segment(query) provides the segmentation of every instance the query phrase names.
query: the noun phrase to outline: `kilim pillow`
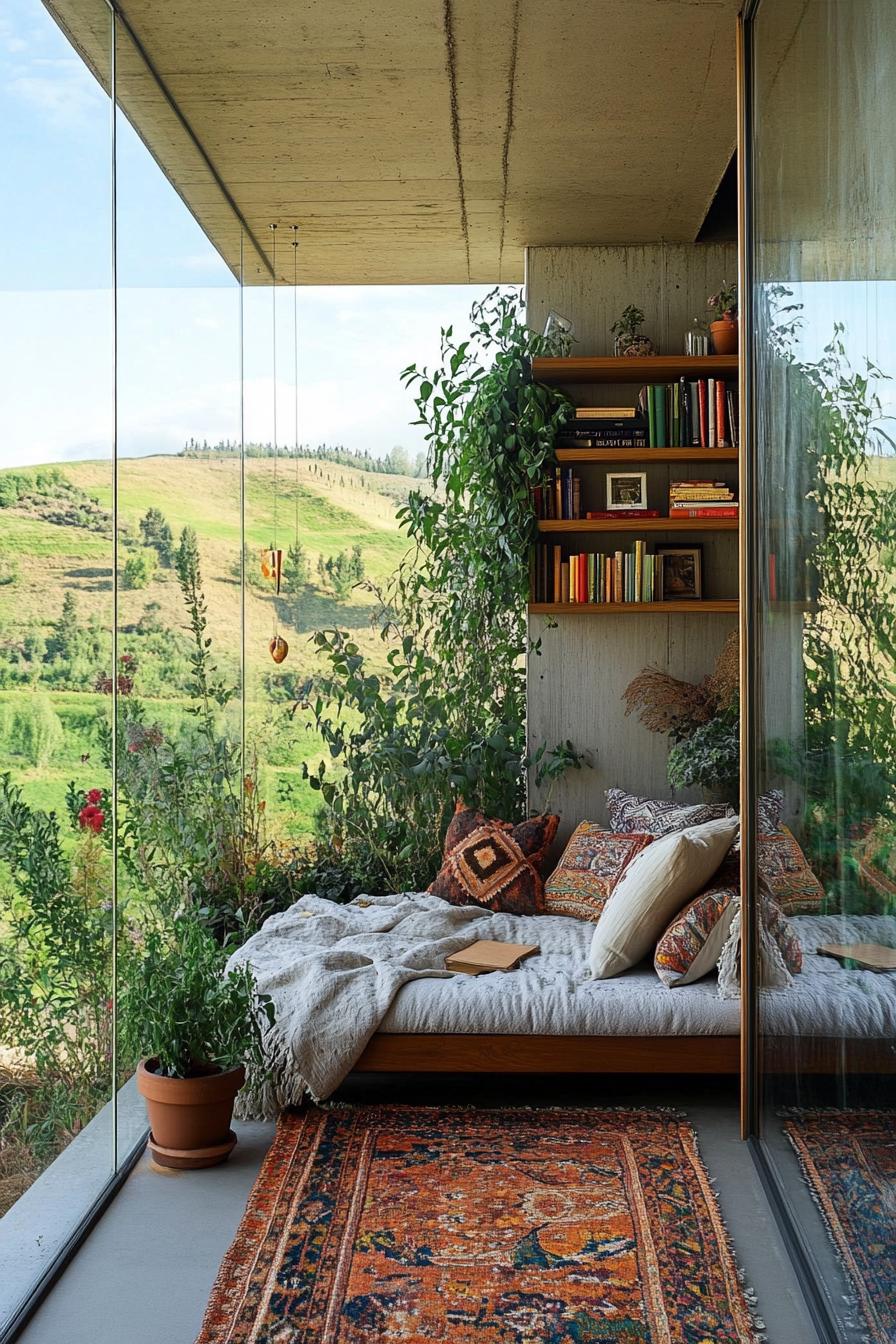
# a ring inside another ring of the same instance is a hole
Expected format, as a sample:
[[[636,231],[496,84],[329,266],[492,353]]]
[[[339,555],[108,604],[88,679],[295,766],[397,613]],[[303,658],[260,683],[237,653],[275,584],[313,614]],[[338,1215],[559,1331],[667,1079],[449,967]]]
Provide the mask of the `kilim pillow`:
[[[576,829],[567,844],[559,863],[545,883],[545,913],[560,915],[593,922],[598,920],[611,893],[631,860],[652,841],[652,836],[633,834],[623,835],[605,830],[595,823],[583,822]]]
[[[650,799],[630,794],[620,789],[610,789],[605,792],[611,831],[628,834],[639,833],[661,837],[713,820],[734,815],[734,810],[726,804],[686,804],[669,800]]]
[[[544,912],[544,890],[540,867],[556,833],[559,819],[555,814],[533,817],[515,826],[499,821],[480,819],[480,824],[469,830],[461,814],[469,809],[460,809],[453,818],[452,848],[446,852],[441,870],[429,888],[431,893],[457,906],[478,905],[493,911],[517,914],[539,914]]]
[[[654,960],[654,966],[661,981],[670,988],[691,984],[714,970],[726,941],[737,906],[738,887],[719,885],[714,878],[712,884],[698,895],[674,917],[657,943]]]
[[[736,882],[725,885],[721,882],[726,863],[707,888],[692,900],[671,922],[657,944],[654,965],[660,980],[670,988],[692,984],[714,970],[730,932],[733,919],[738,908],[738,886]],[[767,929],[776,942],[788,971],[796,975],[802,968],[802,952],[798,937],[778,905],[767,897],[762,904],[762,914]]]
[[[804,914],[818,914],[825,895],[822,885],[808,864],[804,854],[796,839],[786,826],[776,834],[759,836],[757,842],[757,864],[760,887],[778,903],[785,915]]]

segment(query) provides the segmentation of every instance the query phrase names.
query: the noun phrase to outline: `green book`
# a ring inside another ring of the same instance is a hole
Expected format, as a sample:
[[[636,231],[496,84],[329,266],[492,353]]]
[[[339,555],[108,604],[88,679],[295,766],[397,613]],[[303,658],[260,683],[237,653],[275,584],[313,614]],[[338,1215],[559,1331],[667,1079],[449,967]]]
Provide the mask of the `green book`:
[[[648,430],[649,446],[652,448],[659,446],[656,439],[656,419],[655,408],[657,387],[653,385],[648,385],[647,390]]]
[[[669,446],[667,437],[666,418],[666,386],[658,386],[656,390],[655,406],[654,411],[656,440],[651,446],[658,447],[664,447]]]
[[[677,382],[672,385],[672,425],[670,446],[678,446],[680,441],[680,410],[679,385]]]

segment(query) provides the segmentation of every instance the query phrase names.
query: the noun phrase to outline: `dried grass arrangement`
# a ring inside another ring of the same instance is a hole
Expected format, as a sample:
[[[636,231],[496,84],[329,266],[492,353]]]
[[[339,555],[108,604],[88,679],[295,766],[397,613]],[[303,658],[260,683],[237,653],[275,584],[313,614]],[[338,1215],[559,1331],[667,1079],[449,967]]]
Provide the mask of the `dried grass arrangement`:
[[[637,714],[640,722],[650,731],[666,735],[676,742],[681,741],[722,712],[730,708],[738,693],[738,636],[736,631],[731,631],[718,658],[714,671],[697,684],[678,679],[656,667],[644,668],[630,683],[623,694],[626,715]]]

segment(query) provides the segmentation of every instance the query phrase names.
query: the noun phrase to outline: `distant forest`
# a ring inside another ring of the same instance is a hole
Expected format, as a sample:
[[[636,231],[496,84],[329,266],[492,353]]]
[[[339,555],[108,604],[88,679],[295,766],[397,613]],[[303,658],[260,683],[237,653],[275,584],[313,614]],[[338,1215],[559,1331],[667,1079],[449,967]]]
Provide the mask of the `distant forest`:
[[[362,451],[338,445],[319,444],[316,448],[302,443],[298,448],[282,447],[277,450],[277,457],[319,460],[375,474],[423,477],[426,473],[426,454],[421,452],[412,457],[404,447],[398,445],[381,457],[375,457],[367,450]],[[238,455],[241,447],[236,441],[222,440],[212,443],[191,438],[185,445],[180,455],[185,457],[200,458],[206,455]],[[247,443],[245,447],[245,456],[255,458],[274,457],[274,449],[272,443]]]

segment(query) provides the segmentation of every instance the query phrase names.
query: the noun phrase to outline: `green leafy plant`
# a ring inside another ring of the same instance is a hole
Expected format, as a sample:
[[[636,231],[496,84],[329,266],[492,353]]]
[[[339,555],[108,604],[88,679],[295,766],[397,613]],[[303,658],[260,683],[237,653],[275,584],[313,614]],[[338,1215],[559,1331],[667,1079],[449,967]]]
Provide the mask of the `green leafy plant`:
[[[186,1078],[213,1068],[228,1069],[243,1063],[263,1072],[264,1065],[261,1041],[261,1019],[273,1022],[273,1009],[269,996],[258,994],[251,968],[245,965],[226,973],[222,949],[210,933],[200,911],[182,913],[168,929],[150,929],[132,962],[120,996],[119,1029],[125,1049],[134,1057],[145,1056],[158,1060],[157,1072],[164,1076]]]
[[[629,344],[637,338],[645,320],[644,312],[635,305],[629,305],[623,311],[619,318],[611,327],[611,332],[622,344]]]
[[[733,319],[737,317],[738,310],[737,301],[737,284],[730,282],[724,282],[719,290],[708,298],[707,307],[717,320]]]
[[[146,588],[152,580],[157,569],[158,561],[156,550],[146,547],[133,550],[125,562],[122,574],[123,588],[134,590]]]
[[[726,800],[733,803],[737,801],[739,780],[739,716],[737,704],[733,704],[705,723],[696,727],[690,735],[673,744],[670,748],[667,765],[668,779],[674,789],[698,787],[705,791],[723,793]]]
[[[531,379],[531,358],[552,352],[553,345],[524,326],[519,298],[495,291],[472,309],[470,335],[458,340],[450,327],[442,332],[441,366],[432,370],[407,367],[402,379],[413,392],[427,442],[429,491],[413,491],[398,516],[411,548],[392,581],[376,592],[381,603],[376,621],[386,656],[375,663],[344,630],[320,630],[313,640],[326,665],[306,700],[330,761],[305,771],[322,798],[321,834],[335,845],[348,872],[371,890],[419,888],[429,883],[438,864],[443,829],[458,795],[492,815],[514,818],[524,811],[525,733],[525,655],[538,652],[527,635],[528,553],[537,533],[530,489],[554,462],[554,438],[571,411],[565,397]]]

